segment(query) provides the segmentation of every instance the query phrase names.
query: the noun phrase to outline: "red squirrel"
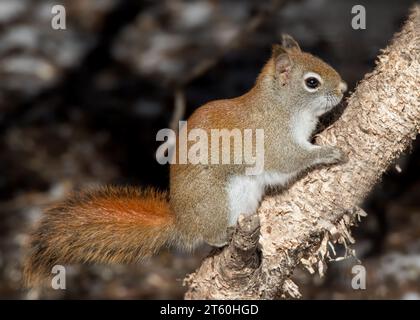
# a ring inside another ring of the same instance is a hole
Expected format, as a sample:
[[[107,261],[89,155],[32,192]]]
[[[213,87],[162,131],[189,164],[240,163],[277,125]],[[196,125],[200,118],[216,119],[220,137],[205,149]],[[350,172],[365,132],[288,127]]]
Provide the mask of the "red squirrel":
[[[53,266],[74,263],[132,263],[154,254],[163,246],[175,246],[189,250],[204,242],[216,246],[223,246],[229,241],[230,231],[235,225],[240,214],[255,214],[267,186],[282,186],[302,173],[318,165],[328,165],[344,162],[346,157],[340,149],[330,146],[317,146],[310,142],[320,116],[332,109],[340,102],[346,89],[346,84],[332,67],[313,55],[302,51],[296,41],[291,36],[283,35],[282,44],[273,45],[271,57],[264,66],[252,88],[242,96],[231,99],[212,101],[198,108],[188,119],[188,129],[199,128],[206,130],[239,128],[264,129],[264,169],[260,174],[252,176],[245,174],[246,164],[170,164],[170,193],[159,192],[150,188],[142,190],[132,187],[105,187],[76,194],[46,212],[31,235],[24,273],[27,285],[32,286],[38,284],[49,275]]]

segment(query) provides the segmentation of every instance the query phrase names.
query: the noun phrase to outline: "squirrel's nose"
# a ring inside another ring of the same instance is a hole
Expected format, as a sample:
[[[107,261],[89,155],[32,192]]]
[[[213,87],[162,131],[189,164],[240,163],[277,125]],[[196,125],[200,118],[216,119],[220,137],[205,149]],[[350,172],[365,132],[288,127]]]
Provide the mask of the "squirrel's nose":
[[[347,89],[347,84],[343,81],[341,81],[339,85],[339,90],[342,91],[340,92],[344,94],[345,91],[346,93]]]

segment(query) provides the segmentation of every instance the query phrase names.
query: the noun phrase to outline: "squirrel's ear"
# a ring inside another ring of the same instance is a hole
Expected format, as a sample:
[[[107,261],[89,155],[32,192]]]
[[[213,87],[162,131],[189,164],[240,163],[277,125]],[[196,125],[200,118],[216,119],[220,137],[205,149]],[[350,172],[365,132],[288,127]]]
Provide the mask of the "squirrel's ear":
[[[283,46],[276,44],[274,44],[272,48],[272,57],[273,59],[275,64],[276,74],[282,74],[286,75],[290,70],[292,66],[292,62],[290,58],[288,53]]]
[[[300,47],[296,41],[290,35],[286,34],[282,34],[282,46],[286,49],[293,49],[299,51],[301,51]]]
[[[279,44],[274,44],[272,47],[272,57],[275,58],[280,55],[283,54],[287,54],[287,52],[283,46]]]

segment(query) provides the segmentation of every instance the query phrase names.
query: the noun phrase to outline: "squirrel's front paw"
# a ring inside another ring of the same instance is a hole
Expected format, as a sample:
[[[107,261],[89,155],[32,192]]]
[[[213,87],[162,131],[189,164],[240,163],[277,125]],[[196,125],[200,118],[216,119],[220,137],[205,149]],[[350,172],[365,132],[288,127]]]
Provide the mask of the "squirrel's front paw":
[[[320,154],[319,164],[332,164],[345,163],[349,160],[348,159],[347,155],[340,149],[336,147],[326,146],[328,147],[322,147]]]

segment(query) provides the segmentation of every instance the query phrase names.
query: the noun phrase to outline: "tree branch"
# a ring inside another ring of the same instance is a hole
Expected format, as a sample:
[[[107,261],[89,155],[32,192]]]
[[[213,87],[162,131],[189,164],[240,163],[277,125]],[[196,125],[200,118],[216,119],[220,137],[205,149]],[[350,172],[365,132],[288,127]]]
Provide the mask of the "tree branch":
[[[329,256],[328,246],[338,241],[346,246],[354,242],[348,229],[358,217],[366,214],[358,207],[392,162],[405,150],[420,131],[420,104],[418,94],[418,87],[420,64],[420,6],[416,6],[400,33],[396,34],[390,46],[379,56],[375,70],[366,76],[348,100],[348,106],[341,118],[317,137],[317,144],[337,145],[349,155],[349,162],[344,165],[320,169],[312,172],[279,195],[266,197],[258,211],[261,227],[259,241],[257,239],[259,227],[257,216],[240,219],[237,230],[230,245],[208,257],[197,271],[184,279],[188,289],[185,298],[190,299],[270,299],[289,296],[301,297],[297,287],[289,278],[298,264],[302,264],[311,272],[317,270],[322,275],[325,269],[325,258]]]

